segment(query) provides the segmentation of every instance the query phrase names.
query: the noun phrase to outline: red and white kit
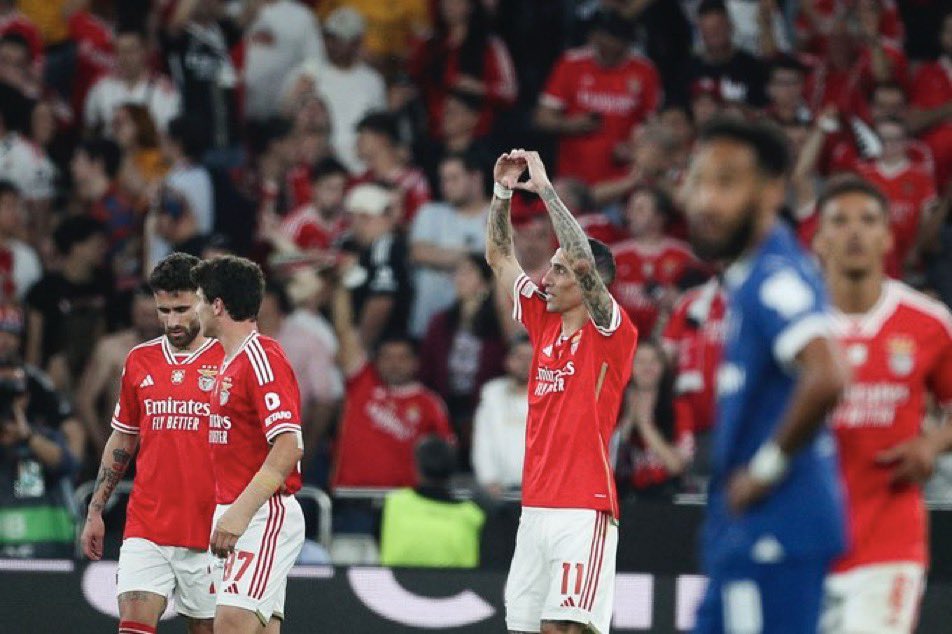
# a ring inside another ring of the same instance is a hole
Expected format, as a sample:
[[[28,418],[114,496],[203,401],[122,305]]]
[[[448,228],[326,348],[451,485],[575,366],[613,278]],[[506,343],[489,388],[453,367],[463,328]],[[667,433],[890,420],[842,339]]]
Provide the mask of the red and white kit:
[[[244,341],[231,359],[223,362],[210,397],[210,427],[208,435],[216,484],[215,523],[242,492],[263,464],[276,437],[285,433],[294,433],[301,444],[299,389],[294,373],[279,344],[271,338],[253,332]],[[256,613],[264,625],[274,616],[282,618],[287,576],[303,545],[304,537],[304,518],[300,507],[293,494],[301,488],[300,468],[296,465],[285,481],[283,488],[258,510],[219,571],[217,603],[246,609]]]
[[[176,354],[163,336],[133,348],[126,358],[121,383],[121,391],[111,425],[118,432],[140,436],[134,486],[128,502],[124,538],[119,557],[117,581],[117,592],[146,591],[168,597],[174,592],[177,609],[181,614],[198,618],[212,618],[215,610],[215,596],[210,592],[211,576],[207,552],[214,504],[215,488],[207,442],[209,411],[208,399],[223,355],[222,347],[211,338],[193,353]]]
[[[896,281],[886,281],[876,306],[864,315],[835,314],[835,329],[852,369],[852,382],[833,415],[833,427],[839,443],[841,470],[846,487],[851,549],[836,563],[827,582],[828,606],[823,618],[824,632],[911,632],[924,586],[924,572],[928,562],[927,515],[920,486],[912,484],[898,486],[891,483],[892,470],[876,463],[878,453],[920,435],[928,393],[933,394],[940,404],[952,404],[952,316],[943,305]]]
[[[538,288],[527,276],[521,274],[514,284],[514,317],[527,328],[534,350],[528,389],[529,407],[523,480],[523,511],[505,593],[508,629],[520,631],[539,631],[540,620],[566,620],[582,623],[604,634],[609,630],[613,604],[618,508],[614,479],[608,457],[608,443],[615,427],[625,385],[629,379],[638,335],[635,326],[614,300],[611,324],[606,330],[589,321],[569,338],[563,338],[561,314],[549,312]]]

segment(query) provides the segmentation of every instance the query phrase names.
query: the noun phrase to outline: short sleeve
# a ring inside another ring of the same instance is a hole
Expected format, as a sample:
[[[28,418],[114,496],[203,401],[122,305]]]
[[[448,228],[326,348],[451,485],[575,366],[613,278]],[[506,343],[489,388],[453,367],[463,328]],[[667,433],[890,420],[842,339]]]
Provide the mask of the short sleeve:
[[[623,318],[623,312],[614,298],[612,296],[612,310],[611,319],[609,325],[604,328],[595,323],[594,318],[591,318],[596,331],[603,336],[610,337],[622,326]]]
[[[116,404],[111,423],[112,428],[122,433],[138,435],[140,426],[140,407],[137,392],[139,382],[147,383],[153,379],[148,375],[140,379],[133,366],[131,356],[127,356],[121,376],[119,400]]]
[[[798,353],[814,338],[831,336],[830,320],[825,297],[818,284],[812,283],[801,271],[789,266],[774,271],[765,276],[758,286],[756,299],[760,324],[763,332],[770,345],[774,359],[783,367],[790,367]]]
[[[410,243],[423,242],[435,242],[438,240],[441,226],[442,225],[438,206],[438,203],[427,203],[420,209],[419,213],[415,216],[410,229]]]
[[[525,326],[530,336],[534,338],[539,334],[545,316],[546,304],[536,284],[525,274],[521,274],[515,279],[513,291],[513,319]]]
[[[563,57],[557,64],[550,75],[544,91],[540,97],[540,105],[551,108],[561,110],[567,109],[569,104],[572,87],[572,83],[570,80],[569,65]]]
[[[256,414],[261,422],[263,432],[268,442],[272,444],[278,435],[289,432],[297,434],[299,444],[302,444],[301,433],[300,396],[297,381],[292,368],[284,354],[268,345],[267,348],[257,337],[248,344],[246,351],[252,370],[250,379],[252,399]]]
[[[950,334],[952,330],[952,324],[947,324],[944,334],[944,344],[933,368],[927,379],[929,387],[939,404],[944,407],[952,407],[952,338]]]
[[[434,394],[431,400],[431,404],[430,427],[429,432],[437,435],[450,442],[456,442],[456,437],[450,425],[448,411],[445,404],[440,397]]]

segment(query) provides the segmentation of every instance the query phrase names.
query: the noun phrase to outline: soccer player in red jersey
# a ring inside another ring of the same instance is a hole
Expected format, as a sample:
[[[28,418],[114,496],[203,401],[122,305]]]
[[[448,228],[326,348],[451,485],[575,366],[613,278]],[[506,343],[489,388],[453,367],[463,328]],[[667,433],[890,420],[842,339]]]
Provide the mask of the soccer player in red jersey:
[[[278,342],[257,332],[256,321],[264,293],[264,279],[260,267],[248,260],[230,255],[201,262],[191,270],[199,299],[198,314],[205,333],[220,340],[225,355],[210,395],[209,441],[216,486],[216,507],[210,544],[212,554],[226,559],[218,586],[215,631],[231,634],[277,633],[283,616],[287,576],[303,545],[305,527],[301,508],[293,495],[301,486],[299,463],[303,453],[299,388],[292,369]]]
[[[182,253],[172,253],[157,265],[149,279],[165,334],[132,349],[125,360],[120,394],[111,425],[113,430],[106,447],[81,539],[85,555],[94,561],[102,558],[104,530],[102,511],[138,447],[134,485],[127,507],[127,520],[118,564],[117,585],[121,634],[153,634],[173,590],[178,612],[186,617],[190,634],[211,633],[216,603],[207,553],[214,503],[214,485],[207,442],[209,418],[208,396],[224,352],[219,344],[202,334],[196,310],[198,303],[190,272],[199,259]]]
[[[840,449],[840,468],[846,487],[850,534],[849,550],[834,566],[826,584],[826,606],[820,630],[828,634],[867,632],[906,634],[914,629],[928,562],[927,517],[920,485],[931,473],[936,455],[952,447],[952,428],[947,425],[923,433],[922,423],[929,392],[942,405],[952,404],[952,315],[945,306],[884,275],[885,260],[892,243],[887,199],[869,183],[854,177],[832,183],[818,201],[821,217],[815,247],[824,264],[826,279],[835,310],[834,328],[852,368],[853,380],[831,418]]]
[[[537,152],[514,150],[499,157],[494,168],[495,188],[488,221],[486,255],[500,285],[514,297],[514,317],[526,327],[534,350],[528,390],[529,406],[523,481],[522,515],[505,593],[507,627],[512,632],[608,632],[612,616],[618,509],[614,480],[608,460],[608,443],[615,427],[624,389],[629,380],[637,338],[635,326],[606,289],[614,275],[614,261],[606,244],[589,239],[556,194]],[[524,274],[514,255],[509,201],[515,187],[541,196],[561,244],[542,280],[543,291]],[[520,183],[519,178],[528,167],[530,180]]]

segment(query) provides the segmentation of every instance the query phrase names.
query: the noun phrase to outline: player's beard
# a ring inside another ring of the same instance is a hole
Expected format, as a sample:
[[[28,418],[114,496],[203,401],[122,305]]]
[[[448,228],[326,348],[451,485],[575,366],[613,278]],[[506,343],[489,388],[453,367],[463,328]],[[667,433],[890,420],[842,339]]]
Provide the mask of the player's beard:
[[[698,235],[696,231],[689,231],[689,241],[696,255],[703,260],[709,262],[717,262],[721,261],[732,262],[739,258],[750,245],[756,224],[758,206],[752,200],[746,207],[739,222],[723,241],[708,240]]]
[[[170,330],[166,328],[166,336],[174,348],[181,349],[187,348],[196,338],[201,330],[200,323],[197,319],[186,325],[181,327],[181,331],[174,333]]]

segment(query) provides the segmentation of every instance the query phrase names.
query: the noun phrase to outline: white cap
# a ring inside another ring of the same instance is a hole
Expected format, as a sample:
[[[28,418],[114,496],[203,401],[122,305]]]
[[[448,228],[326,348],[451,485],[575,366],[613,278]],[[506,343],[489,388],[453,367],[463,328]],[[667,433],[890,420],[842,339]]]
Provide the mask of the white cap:
[[[383,215],[393,202],[391,194],[387,189],[378,185],[369,183],[355,186],[347,193],[344,203],[345,209],[351,213],[361,213],[376,216]]]
[[[327,17],[324,27],[328,33],[345,40],[352,40],[363,36],[366,28],[366,24],[362,15],[351,7],[343,6],[335,10]]]

